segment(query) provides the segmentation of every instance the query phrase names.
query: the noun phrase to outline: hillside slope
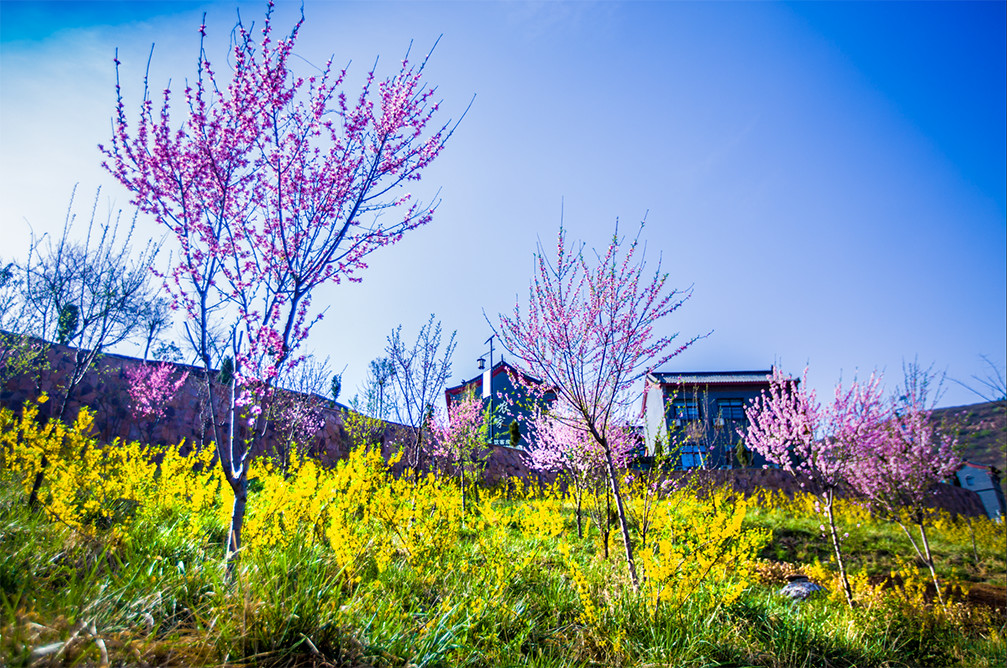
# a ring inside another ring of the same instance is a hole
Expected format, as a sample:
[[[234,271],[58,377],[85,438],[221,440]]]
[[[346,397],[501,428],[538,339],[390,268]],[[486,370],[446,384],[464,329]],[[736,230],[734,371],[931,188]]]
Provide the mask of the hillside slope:
[[[999,401],[936,409],[933,418],[942,422],[956,434],[964,459],[971,462],[988,466],[995,466],[1002,471],[1007,470],[1007,454],[1004,449],[1007,445],[1007,402]]]

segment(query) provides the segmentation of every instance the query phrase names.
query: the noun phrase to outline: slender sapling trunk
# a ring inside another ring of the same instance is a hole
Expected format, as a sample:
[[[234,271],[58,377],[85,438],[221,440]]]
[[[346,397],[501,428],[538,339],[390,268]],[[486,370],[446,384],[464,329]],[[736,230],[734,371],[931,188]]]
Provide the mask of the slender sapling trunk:
[[[636,570],[632,544],[629,533],[628,525],[610,447],[607,442],[603,443],[606,461],[612,492],[615,499],[618,517],[626,554],[627,565],[634,590],[639,590],[639,581]]]
[[[464,462],[459,462],[459,480],[461,492],[462,510],[462,525],[464,528],[464,520],[466,513],[466,495],[465,491],[466,485]]]
[[[233,573],[233,569],[241,546],[241,533],[247,500],[247,469],[243,468],[237,479],[230,483],[234,494],[228,538],[226,561],[229,574]]]
[[[583,539],[582,503],[583,495],[583,490],[579,482],[575,482],[576,510],[576,515],[578,539]]]
[[[28,506],[33,509],[37,508],[39,504],[38,495],[44,479],[44,472],[49,463],[47,456],[43,454],[40,464],[40,469],[36,474],[28,502]]]
[[[839,538],[835,524],[833,508],[834,496],[834,489],[829,489],[826,494],[826,510],[834,549],[841,578],[844,593],[849,607],[853,608],[854,604],[850,585],[848,579],[842,554]]]
[[[942,607],[944,606],[944,602],[941,590],[941,586],[934,567],[934,563],[925,529],[924,523],[921,518],[918,522],[922,543],[924,547],[926,559],[925,560],[931,575],[935,588],[936,596]]]

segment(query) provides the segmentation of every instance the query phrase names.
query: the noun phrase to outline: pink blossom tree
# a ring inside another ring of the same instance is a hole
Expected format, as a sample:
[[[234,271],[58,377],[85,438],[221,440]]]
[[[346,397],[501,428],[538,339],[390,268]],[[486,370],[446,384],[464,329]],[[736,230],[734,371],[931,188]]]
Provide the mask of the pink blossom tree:
[[[190,373],[185,371],[175,378],[175,365],[165,362],[158,364],[145,364],[126,369],[124,373],[128,381],[127,390],[130,397],[132,413],[135,419],[156,421],[164,417],[166,405],[184,384]]]
[[[660,263],[652,276],[645,274],[645,263],[639,248],[640,230],[626,249],[617,227],[607,250],[589,259],[582,246],[573,252],[567,251],[564,228],[559,229],[555,261],[548,260],[540,245],[535,257],[536,270],[524,313],[518,301],[511,316],[500,315],[499,339],[529,375],[538,377],[556,392],[555,414],[560,419],[576,419],[601,450],[617,510],[630,578],[635,588],[639,585],[613,451],[613,428],[624,421],[633,399],[632,386],[649,370],[664,363],[692,342],[672,348],[676,334],[655,336],[655,326],[678,308],[689,295],[666,289],[667,274],[661,273]]]
[[[939,601],[943,600],[925,525],[932,509],[926,502],[934,493],[934,484],[954,475],[962,465],[962,459],[956,449],[956,441],[950,436],[939,434],[926,403],[926,387],[911,383],[885,423],[881,425],[876,438],[864,441],[850,479],[852,485],[867,501],[873,511],[894,521],[902,528],[917,556],[929,569]],[[921,542],[915,540],[906,524],[916,524]]]
[[[578,537],[583,537],[583,494],[598,480],[607,481],[606,461],[603,449],[586,428],[579,424],[574,416],[562,418],[544,411],[539,411],[531,425],[529,454],[530,465],[534,470],[564,475],[573,486],[576,503],[576,514]],[[625,469],[629,463],[635,443],[632,433],[628,425],[614,425],[610,430],[610,444],[617,469]],[[607,539],[604,545],[607,551]]]
[[[776,368],[772,374],[770,388],[745,409],[749,425],[745,436],[748,446],[788,472],[806,479],[810,486],[809,491],[819,498],[821,510],[826,516],[843,588],[848,603],[852,608],[853,602],[834,514],[835,493],[850,481],[862,451],[874,449],[880,441],[880,427],[889,415],[881,394],[880,377],[873,375],[864,383],[853,381],[848,389],[844,390],[841,383],[836,386],[833,403],[825,408],[818,402],[815,391],[806,389],[807,369],[801,384],[790,378]]]
[[[235,495],[228,544],[228,556],[238,551],[247,495],[247,460],[266,423],[264,407],[277,376],[300,363],[299,348],[322,315],[312,304],[313,290],[323,284],[358,280],[369,253],[400,240],[405,233],[431,220],[434,206],[417,202],[401,187],[416,180],[441,151],[454,127],[427,128],[438,107],[422,78],[425,61],[416,67],[405,58],[396,74],[379,81],[373,69],[355,98],[343,90],[347,71],[333,71],[331,60],[315,76],[295,77],[289,63],[304,16],[285,37],[273,39],[271,2],[258,40],[240,21],[234,27],[229,82],[217,76],[204,47],[206,26],[200,26],[200,49],[195,79],[184,88],[181,120],[174,111],[172,90],[165,88],[157,111],[146,82],[134,127],[130,125],[119,81],[111,145],[101,147],[107,169],[133,193],[133,203],[171,231],[178,246],[164,280],[175,307],[184,313],[187,339],[205,372],[211,426],[223,471]],[[234,360],[233,380],[228,388],[213,388],[211,367],[225,355]],[[224,416],[217,415],[215,396],[223,394]]]
[[[454,468],[458,477],[461,493],[463,518],[466,510],[466,494],[467,478],[477,463],[476,454],[486,446],[488,439],[486,413],[482,401],[474,392],[468,392],[459,400],[452,402],[448,407],[446,418],[442,415],[434,417],[432,427],[433,441],[428,445],[430,454],[435,462],[439,462],[444,470]]]

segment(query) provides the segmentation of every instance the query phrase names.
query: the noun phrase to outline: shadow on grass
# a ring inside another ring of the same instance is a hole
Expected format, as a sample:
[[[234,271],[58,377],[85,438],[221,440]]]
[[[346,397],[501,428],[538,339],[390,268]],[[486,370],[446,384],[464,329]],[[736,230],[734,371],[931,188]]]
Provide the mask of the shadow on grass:
[[[951,641],[940,627],[913,626],[912,620],[900,615],[888,615],[882,610],[867,612],[833,608],[824,601],[793,602],[769,595],[764,599],[749,599],[731,607],[728,614],[740,635],[748,639],[748,648],[724,647],[716,657],[723,667],[757,666],[761,668],[796,667],[862,668],[868,666],[902,666],[907,667],[957,665],[956,659],[945,650]],[[857,620],[856,626],[869,626],[860,638],[845,643],[835,630],[852,622],[851,615],[864,618]]]

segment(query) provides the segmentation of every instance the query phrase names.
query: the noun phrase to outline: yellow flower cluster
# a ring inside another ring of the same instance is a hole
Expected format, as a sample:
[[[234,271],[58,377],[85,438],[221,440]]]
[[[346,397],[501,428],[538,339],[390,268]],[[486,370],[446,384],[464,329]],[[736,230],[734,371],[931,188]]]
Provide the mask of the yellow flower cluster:
[[[598,622],[598,612],[591,595],[588,581],[580,567],[572,557],[569,546],[564,543],[559,548],[560,552],[564,557],[567,570],[570,578],[576,590],[583,609],[580,618],[581,622],[588,626],[595,626]]]
[[[351,578],[356,578],[372,564],[381,573],[398,554],[417,570],[422,570],[450,547],[456,537],[460,521],[460,500],[441,480],[432,475],[416,480],[392,477],[388,472],[390,466],[376,450],[359,449],[331,469],[321,467],[314,461],[291,458],[284,473],[268,459],[256,459],[249,474],[252,485],[243,534],[248,551],[262,551],[285,545],[294,539],[327,545],[336,561]],[[229,513],[231,497],[228,489],[220,513]]]
[[[69,426],[58,420],[38,421],[38,405],[27,404],[19,417],[6,410],[0,412],[0,455],[4,470],[20,478],[27,495],[37,486],[39,503],[58,521],[80,530],[99,529],[117,539],[127,538],[129,526],[139,518],[156,518],[171,510],[184,510],[185,530],[197,537],[206,529],[204,522],[207,512],[219,503],[220,474],[211,465],[212,447],[183,457],[180,453],[181,444],[169,447],[143,447],[138,442],[102,445],[92,436],[93,416],[86,408],[81,410],[73,424]],[[38,403],[46,401],[44,394]]]
[[[519,582],[533,582],[537,571],[555,564],[557,552],[582,610],[579,616],[584,625],[595,625],[606,612],[599,602],[610,599],[609,585],[586,574],[614,569],[592,562],[591,549],[574,552],[575,545],[590,545],[600,527],[588,525],[586,540],[580,543],[572,523],[575,490],[557,484],[544,488],[515,481],[493,492],[484,491],[463,517],[455,480],[434,475],[394,477],[377,448],[359,447],[331,469],[292,451],[283,466],[265,457],[250,463],[249,496],[243,531],[243,550],[257,559],[297,541],[323,548],[353,586],[369,583],[390,568],[410,569],[421,582],[452,582],[423,617],[423,624],[461,623],[463,611],[475,628],[484,613],[497,619],[519,617],[520,611],[508,610],[509,589]],[[185,452],[181,445],[163,448],[117,443],[102,446],[90,435],[93,421],[85,409],[70,427],[55,420],[39,424],[37,405],[27,405],[20,416],[0,411],[0,460],[4,471],[14,473],[29,493],[38,472],[45,473],[39,499],[52,515],[77,528],[112,532],[126,540],[131,522],[172,517],[174,530],[186,531],[186,540],[203,544],[211,534],[219,537],[229,523],[233,496],[210,446]],[[755,575],[756,555],[771,537],[768,531],[743,527],[750,503],[719,490],[698,494],[691,488],[654,495],[641,485],[628,485],[624,501],[630,517],[647,517],[647,528],[633,533],[642,600],[652,614],[676,613],[689,603],[731,604],[743,593]],[[808,495],[767,495],[755,502],[802,513],[814,511]],[[864,519],[863,510],[853,504],[838,506],[846,522]],[[977,541],[983,544],[1001,534],[975,522]],[[962,532],[962,526],[948,519],[939,527],[943,533]]]
[[[987,517],[952,517],[947,511],[943,510],[934,514],[931,520],[935,531],[935,538],[951,543],[970,545],[974,542],[977,550],[1002,556],[1007,553],[1007,524],[1002,519],[998,522]]]
[[[520,514],[521,529],[526,535],[539,537],[552,538],[560,536],[565,530],[565,522],[562,513],[563,503],[561,499],[548,497],[535,503],[525,505]]]
[[[766,489],[758,492],[753,498],[753,503],[764,509],[774,509],[792,516],[820,516],[823,511],[820,499],[813,494],[805,492],[797,492],[791,497],[787,496],[784,492],[778,489]],[[849,526],[872,522],[872,516],[866,506],[854,500],[843,497],[837,497],[833,502],[833,512],[838,523]]]
[[[769,531],[754,529],[741,529],[749,506],[745,500],[728,498],[722,491],[710,492],[707,498],[700,498],[687,489],[669,495],[659,503],[653,515],[650,541],[638,552],[644,592],[650,600],[650,609],[656,614],[662,604],[675,611],[691,598],[700,597],[727,605],[738,599],[749,584],[756,565],[756,554],[770,538]]]

